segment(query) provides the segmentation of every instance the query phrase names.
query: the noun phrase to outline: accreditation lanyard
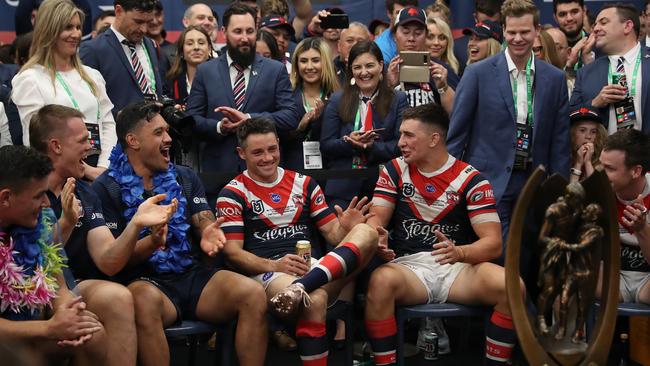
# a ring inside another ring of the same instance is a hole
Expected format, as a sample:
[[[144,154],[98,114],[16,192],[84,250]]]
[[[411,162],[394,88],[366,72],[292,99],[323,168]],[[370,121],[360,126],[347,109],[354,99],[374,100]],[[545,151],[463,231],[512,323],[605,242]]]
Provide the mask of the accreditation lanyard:
[[[62,86],[66,93],[69,97],[75,109],[81,111],[78,103],[76,99],[73,95],[69,86],[63,78],[58,71],[55,74],[56,78]],[[99,99],[96,95],[95,97],[97,104],[96,123],[100,124],[100,104]],[[87,85],[92,95],[92,90],[89,84],[86,82]]]
[[[639,52],[637,56],[634,68],[631,82],[631,86],[629,96],[633,98],[634,98],[636,94],[637,78],[640,65],[641,61],[641,50],[639,50]],[[608,70],[608,84],[613,84],[613,74],[611,64]],[[630,85],[629,82],[628,85]]]
[[[526,79],[527,97],[527,124],[533,125],[533,101],[532,78],[532,64],[533,56],[531,56],[528,61],[526,65],[525,72]],[[515,119],[516,121],[518,117],[518,113],[517,109],[518,105],[518,80],[517,76],[512,84],[512,88],[514,103]]]
[[[154,72],[154,68],[150,58],[149,53],[144,43],[144,42],[141,44],[149,66],[149,77],[151,90],[153,94],[156,94],[156,80]],[[136,54],[137,56],[137,51]]]
[[[578,58],[576,64],[574,64],[574,69],[577,73],[578,68],[579,69],[583,66],[582,57],[582,49],[580,49],[578,54]],[[581,30],[580,35],[580,39],[587,37],[587,35],[585,31],[583,30]]]

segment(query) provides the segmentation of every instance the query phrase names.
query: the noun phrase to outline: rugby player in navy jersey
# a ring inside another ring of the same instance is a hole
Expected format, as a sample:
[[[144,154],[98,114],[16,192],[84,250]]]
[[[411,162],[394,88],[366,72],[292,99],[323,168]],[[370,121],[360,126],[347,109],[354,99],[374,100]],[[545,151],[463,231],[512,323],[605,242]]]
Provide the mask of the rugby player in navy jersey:
[[[225,244],[225,237],[207,202],[202,184],[197,175],[188,168],[171,164],[169,151],[172,140],[168,133],[169,126],[160,114],[160,106],[151,102],[143,101],[130,104],[121,111],[116,120],[118,143],[112,153],[108,170],[94,181],[93,187],[102,204],[104,217],[115,237],[126,230],[138,205],[148,197],[166,193],[165,204],[171,199],[177,200],[176,210],[162,231],[152,229],[152,234],[140,233],[144,237],[136,246],[129,265],[116,277],[127,286],[134,298],[137,333],[138,360],[140,365],[168,365],[170,361],[168,345],[163,328],[182,320],[196,319],[213,323],[221,323],[237,319],[235,345],[240,366],[263,366],[267,342],[265,293],[260,285],[251,279],[231,271],[203,266],[195,257],[193,247],[199,248],[208,255],[215,256]]]
[[[225,219],[222,227],[227,240],[224,250],[228,262],[239,271],[251,276],[262,284],[270,301],[271,310],[284,317],[297,315],[296,335],[300,357],[304,366],[326,366],[329,346],[326,334],[325,318],[328,303],[334,302],[340,291],[356,272],[366,264],[375,252],[378,238],[377,231],[364,223],[370,206],[365,198],[358,201],[355,197],[345,212],[336,205],[336,214],[328,207],[321,189],[311,177],[277,167],[280,157],[279,141],[273,122],[262,118],[253,118],[240,126],[237,133],[239,155],[246,163],[247,170],[233,179],[221,192],[217,202],[218,216]],[[318,231],[336,247],[318,261],[314,260],[309,262],[295,254],[297,240],[315,241]]]
[[[377,254],[387,262],[372,273],[369,285],[366,308],[366,328],[373,349],[375,365],[393,365],[396,361],[396,324],[394,314],[395,305],[407,305],[449,302],[471,304],[494,305],[494,311],[486,330],[486,355],[488,364],[503,364],[509,360],[516,338],[506,297],[504,268],[488,262],[501,255],[501,228],[491,184],[474,168],[448,154],[445,143],[449,122],[448,115],[441,106],[431,103],[405,110],[398,144],[403,156],[387,163],[380,175],[375,189],[369,224],[379,229],[380,237]],[[391,234],[389,239],[383,227],[388,228]]]
[[[116,240],[104,221],[101,203],[88,183],[80,179],[84,177],[84,159],[91,149],[83,114],[76,109],[58,105],[46,105],[32,117],[30,124],[30,146],[49,157],[55,169],[49,175],[47,196],[59,221],[69,261],[68,265],[78,283],[75,289],[84,299],[89,309],[101,318],[107,333],[106,345],[109,365],[136,365],[136,332],[133,307],[133,298],[127,288],[117,283],[106,281],[111,276],[119,272],[127,263],[139,238],[140,231],[147,227],[166,224],[175,208],[173,204],[168,206],[156,204],[166,197],[158,195],[147,200],[141,205],[123,233]]]

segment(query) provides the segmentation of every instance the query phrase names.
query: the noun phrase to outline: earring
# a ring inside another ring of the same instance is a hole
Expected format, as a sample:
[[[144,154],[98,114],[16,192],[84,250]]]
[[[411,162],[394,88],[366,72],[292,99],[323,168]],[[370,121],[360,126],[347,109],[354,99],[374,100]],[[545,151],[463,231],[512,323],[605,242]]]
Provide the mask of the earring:
[[[350,81],[350,85],[353,86],[356,84],[355,78],[353,76]]]

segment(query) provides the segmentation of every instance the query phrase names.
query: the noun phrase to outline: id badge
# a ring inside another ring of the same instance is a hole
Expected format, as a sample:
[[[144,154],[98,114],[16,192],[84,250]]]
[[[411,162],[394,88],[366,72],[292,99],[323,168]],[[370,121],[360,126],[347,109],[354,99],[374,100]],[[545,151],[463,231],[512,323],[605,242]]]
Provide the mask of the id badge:
[[[95,123],[86,123],[85,124],[89,134],[89,140],[91,147],[89,155],[101,154],[101,145],[100,136],[99,125]]]
[[[303,141],[303,151],[304,169],[323,169],[322,156],[320,150],[320,143],[317,141]]]
[[[525,170],[527,167],[532,155],[532,147],[533,129],[531,125],[525,124],[517,124],[516,137],[515,154],[515,158],[514,169]]]
[[[366,168],[366,164],[365,159],[361,156],[354,156],[352,160],[352,168],[355,169],[364,169]]]
[[[614,104],[614,108],[616,120],[616,124],[617,130],[625,129],[629,129],[633,128],[637,120],[633,100],[633,99],[629,97]]]

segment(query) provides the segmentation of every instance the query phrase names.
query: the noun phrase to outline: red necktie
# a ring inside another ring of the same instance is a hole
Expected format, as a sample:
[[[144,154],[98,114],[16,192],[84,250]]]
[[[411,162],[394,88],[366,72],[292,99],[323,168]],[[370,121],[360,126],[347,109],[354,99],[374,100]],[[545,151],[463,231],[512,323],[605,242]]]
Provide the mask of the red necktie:
[[[365,118],[363,125],[363,128],[364,132],[371,131],[373,128],[372,120],[373,116],[372,109],[372,105],[371,101],[366,102],[367,110]]]

